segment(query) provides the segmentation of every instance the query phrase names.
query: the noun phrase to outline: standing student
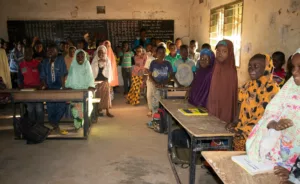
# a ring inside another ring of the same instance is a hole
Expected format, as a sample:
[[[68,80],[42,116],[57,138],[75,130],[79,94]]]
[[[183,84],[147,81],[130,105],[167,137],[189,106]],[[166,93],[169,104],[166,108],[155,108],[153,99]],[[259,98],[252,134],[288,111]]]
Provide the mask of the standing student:
[[[183,86],[189,86],[191,83],[194,77],[194,73],[196,72],[196,66],[193,60],[189,59],[188,57],[189,53],[189,49],[187,45],[182,45],[180,48],[180,52],[181,58],[175,61],[175,62],[173,66],[173,71],[175,75],[174,79],[175,81],[175,83],[178,87]],[[189,66],[188,70],[185,70],[185,65]]]
[[[172,67],[170,63],[164,59],[165,57],[166,48],[162,46],[158,46],[156,51],[157,59],[151,62],[149,70],[149,78],[153,86],[151,95],[152,96],[151,100],[152,110],[152,114],[157,113],[159,105],[159,101],[161,97],[161,93],[159,89],[160,88],[162,88],[166,86],[170,80],[172,76]]]
[[[68,42],[65,42],[62,55],[63,55],[63,57],[67,56],[69,52],[69,48],[70,46]]]
[[[189,103],[197,107],[205,107],[206,109],[208,96],[209,93],[212,75],[215,61],[215,55],[212,50],[206,49],[202,49],[200,53],[199,67],[197,71],[194,79],[192,83],[191,88],[189,92]]]
[[[166,49],[166,55],[169,55],[170,53],[170,49],[169,51],[170,47],[169,49],[171,43],[173,42],[170,40],[169,39],[166,43],[167,48]]]
[[[74,46],[73,46],[69,47],[69,49],[68,56],[67,54],[64,58],[67,69],[69,71],[71,64],[74,58],[74,56],[76,49]]]
[[[6,88],[10,89],[12,88],[10,71],[9,67],[8,60],[6,53],[4,49],[0,48],[0,77],[2,78],[2,82],[5,84]]]
[[[283,70],[283,66],[285,63],[285,54],[282,52],[278,51],[273,53],[272,57],[274,64],[275,69],[274,70],[273,74],[273,78],[277,83],[281,88],[285,82],[286,73],[284,69]]]
[[[201,51],[203,49],[207,49],[211,50],[211,45],[207,43],[204,43],[201,47]]]
[[[104,42],[104,45],[107,49],[107,55],[111,62],[112,70],[113,77],[111,83],[110,81],[110,86],[113,87],[115,87],[119,85],[118,77],[117,64],[114,53],[111,47],[111,42],[107,40],[107,41]]]
[[[255,54],[250,60],[248,66],[248,72],[250,76],[251,80],[242,86],[239,91],[238,98],[239,104],[238,108],[239,112],[238,117],[237,116],[235,122],[228,124],[227,128],[235,133],[233,144],[235,151],[245,151],[245,144],[249,134],[254,126],[256,125],[263,115],[266,107],[273,97],[278,93],[280,89],[276,82],[273,80],[273,76],[272,72],[274,68],[273,63],[269,55]]]
[[[95,89],[94,78],[92,71],[91,66],[89,62],[86,58],[85,53],[83,50],[77,50],[75,54],[74,55],[73,59],[66,82],[66,88],[77,89],[86,89],[93,90]],[[83,105],[82,101],[81,103],[71,102],[71,105],[72,109],[71,109],[74,120],[74,124],[75,130],[76,130],[80,129],[83,125],[84,121],[84,116]],[[89,109],[89,114],[90,112],[93,107],[92,103],[88,103]]]
[[[102,45],[97,48],[95,57],[94,58],[92,62],[92,69],[94,78],[96,83],[97,83],[96,90],[96,97],[101,99],[100,103],[98,105],[98,112],[100,115],[105,108],[106,111],[106,115],[111,118],[114,117],[110,112],[109,109],[111,101],[110,98],[110,89],[109,84],[113,78],[112,68],[111,63],[107,55],[107,48],[103,45]]]
[[[59,45],[58,55],[63,55],[64,53],[65,49],[65,45],[66,43],[67,42],[61,41]],[[63,56],[63,57],[64,57],[65,56]]]
[[[56,90],[63,89],[65,86],[65,77],[68,75],[67,70],[65,62],[63,56],[58,56],[58,50],[55,44],[50,44],[47,49],[47,58],[42,61],[42,69],[40,75],[43,85],[43,89]],[[67,132],[65,131],[60,131],[59,124],[59,122],[63,116],[66,110],[66,103],[64,102],[47,102],[47,106],[48,118],[49,121],[53,127],[53,130],[59,132],[63,134],[67,134]]]
[[[180,48],[182,44],[182,42],[181,38],[177,38],[175,41],[176,49],[178,54],[180,54]]]
[[[175,44],[173,43],[172,42],[169,46],[170,53],[169,55],[165,57],[165,60],[169,61],[172,67],[174,67],[174,65],[175,61],[176,61],[181,58],[180,54],[177,53],[177,49]]]
[[[156,60],[157,56],[156,51],[157,47],[156,46],[152,46],[151,56],[149,57],[148,58],[145,65],[145,73],[148,74],[146,83],[147,87],[147,102],[149,111],[147,115],[149,117],[153,116],[152,115],[152,97],[154,94],[154,87],[155,89],[154,83],[150,80],[149,73],[150,66],[153,61]]]
[[[146,37],[147,32],[146,34],[146,29],[142,28],[140,31],[140,37],[137,37],[135,41],[134,42],[134,47],[132,48],[137,49],[137,47],[142,46],[144,48],[146,48],[146,45],[152,42],[151,41],[149,38]]]
[[[34,50],[33,59],[37,60],[41,62],[46,56],[46,54],[43,48],[43,46],[42,42],[38,40],[38,41],[35,42]]]
[[[233,121],[236,115],[237,111],[237,107],[238,99],[237,101],[238,86],[237,69],[236,71],[234,52],[233,43],[228,40],[222,40],[217,44],[216,49],[216,61],[213,73],[212,78],[208,100],[208,104],[207,107],[210,114],[217,117],[223,121],[228,123]]]
[[[18,81],[18,77],[19,65],[22,60],[23,62],[24,57],[23,48],[23,44],[20,42],[18,42],[16,46],[12,51],[10,57],[10,68],[12,84],[12,88],[16,88],[18,87],[17,83]]]
[[[192,40],[190,41],[189,50],[189,57],[188,55],[189,59],[190,59],[194,61],[196,66],[197,66],[197,64],[200,58],[200,54],[201,53],[197,52],[198,46],[198,42],[194,40]]]
[[[33,59],[33,50],[31,46],[25,48],[24,57],[24,61],[21,62],[19,67],[18,78],[18,84],[20,89],[26,88],[30,88],[39,89],[41,86],[41,81],[40,77],[41,65],[40,61]],[[26,103],[29,120],[33,121],[34,122],[43,123],[44,121],[44,112],[43,103]]]
[[[148,58],[152,56],[152,47],[154,47],[150,44],[147,44],[146,49],[145,50],[148,57]]]
[[[141,86],[143,81],[144,69],[145,64],[147,60],[147,55],[142,53],[143,52],[143,48],[142,46],[138,46],[136,50],[136,56],[135,54],[134,59],[135,65],[133,66],[132,75],[132,82],[130,90],[127,96],[127,103],[131,104],[132,105],[138,105],[140,102],[140,98]]]
[[[124,95],[127,95],[130,89],[131,84],[132,62],[132,58],[134,55],[134,54],[129,48],[129,44],[128,42],[124,42],[122,43],[122,47],[123,51],[120,54],[120,64],[122,68],[122,75],[124,83]]]

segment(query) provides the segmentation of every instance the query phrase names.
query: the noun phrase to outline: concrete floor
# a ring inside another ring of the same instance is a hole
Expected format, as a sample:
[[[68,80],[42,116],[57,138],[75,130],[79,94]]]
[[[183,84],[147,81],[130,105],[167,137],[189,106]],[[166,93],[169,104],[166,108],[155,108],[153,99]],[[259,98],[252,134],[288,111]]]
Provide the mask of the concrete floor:
[[[146,117],[147,109],[145,103],[137,107],[133,107],[124,103],[125,101],[121,95],[117,95],[111,111],[116,117],[112,119],[104,117],[98,119],[98,123],[93,125],[90,136],[88,140],[47,140],[41,144],[35,145],[26,145],[24,141],[19,141],[13,140],[13,132],[11,124],[12,119],[3,119],[4,115],[11,115],[10,109],[0,110],[1,119],[0,120],[0,183],[3,184],[175,184],[176,182],[168,160],[166,148],[167,144],[167,139],[166,135],[159,134],[146,127],[146,124],[150,119]],[[210,184],[215,184],[216,182],[210,174],[207,174],[207,170],[199,167],[197,170],[197,183]],[[178,171],[184,183],[188,183],[188,169],[179,169]]]

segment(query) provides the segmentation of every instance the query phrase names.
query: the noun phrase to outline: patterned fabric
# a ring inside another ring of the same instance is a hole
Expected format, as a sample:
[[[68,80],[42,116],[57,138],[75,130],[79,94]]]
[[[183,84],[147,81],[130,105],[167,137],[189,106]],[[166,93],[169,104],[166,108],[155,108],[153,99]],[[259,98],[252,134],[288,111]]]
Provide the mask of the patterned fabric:
[[[104,109],[108,109],[110,105],[110,89],[108,81],[103,81],[99,84],[97,84],[96,89],[96,98],[100,98],[101,99],[99,104],[98,105],[98,110],[100,111]]]
[[[289,176],[289,181],[290,181],[295,184],[300,184],[300,157],[298,157],[294,165],[291,170],[291,172]]]
[[[280,166],[290,169],[295,162],[297,158],[300,153],[300,145],[299,147],[300,139],[300,86],[296,86],[293,76],[283,87],[279,92],[272,100],[268,105],[265,111],[263,116],[258,123],[253,129],[249,135],[246,144],[246,148],[248,156],[252,159],[257,161],[270,162],[275,163]],[[268,130],[267,126],[269,122],[273,120],[277,122],[282,119],[289,119],[293,121],[294,125],[291,127],[281,131],[276,131],[273,129]]]
[[[6,53],[4,49],[0,48],[0,77],[2,78],[3,82],[9,90],[12,86],[11,82],[11,78],[10,74],[9,65],[8,59]]]
[[[240,110],[239,118],[237,127],[234,129],[242,135],[242,138],[237,136],[234,140],[234,146],[236,151],[244,151],[245,149],[245,141],[252,129],[257,123],[263,115],[266,107],[273,97],[278,93],[280,89],[276,82],[273,80],[273,76],[272,72],[274,67],[271,58],[266,54],[266,65],[264,73],[259,79],[250,81],[243,85],[239,92],[238,98],[241,105]],[[237,147],[243,148],[238,150]],[[244,145],[241,145],[242,142]]]
[[[273,80],[277,82],[277,83],[280,87],[280,88],[284,85],[285,81],[286,73],[284,69],[282,67],[281,70],[273,73]]]
[[[127,101],[132,105],[136,105],[140,104],[140,97],[141,87],[143,80],[143,76],[132,76],[132,84],[129,92],[127,96]]]

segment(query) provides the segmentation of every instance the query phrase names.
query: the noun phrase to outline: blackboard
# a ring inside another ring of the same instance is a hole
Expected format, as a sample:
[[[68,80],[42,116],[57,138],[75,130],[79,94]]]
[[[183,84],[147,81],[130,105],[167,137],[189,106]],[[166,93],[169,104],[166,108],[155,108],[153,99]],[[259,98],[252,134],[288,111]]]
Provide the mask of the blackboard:
[[[147,31],[147,38],[158,38],[164,41],[170,40],[174,41],[174,20],[35,20],[25,21],[13,20],[9,20],[7,23],[9,39],[11,41],[16,41],[25,38],[31,39],[35,36],[39,37],[43,43],[47,44],[51,41],[55,41],[57,43],[64,41],[69,37],[75,43],[83,39],[83,35],[86,33],[90,33],[90,35],[94,36],[96,40],[111,40],[113,47],[120,46],[123,41],[127,41],[131,43],[139,36],[139,32],[141,28],[145,28]]]

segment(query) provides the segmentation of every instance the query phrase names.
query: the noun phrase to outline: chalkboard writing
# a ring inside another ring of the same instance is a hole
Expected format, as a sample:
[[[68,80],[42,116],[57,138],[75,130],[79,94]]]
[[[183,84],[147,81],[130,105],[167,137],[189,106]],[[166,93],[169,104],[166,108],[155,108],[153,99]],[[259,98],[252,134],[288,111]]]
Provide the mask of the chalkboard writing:
[[[164,41],[170,40],[174,40],[174,20],[34,20],[32,21],[7,21],[8,33],[10,41],[16,41],[25,38],[31,39],[35,36],[39,37],[42,42],[46,44],[51,41],[55,41],[57,43],[61,41],[65,41],[68,37],[69,38],[76,43],[80,40],[82,40],[85,33],[88,33],[97,40],[111,40],[113,47],[120,46],[123,41],[127,41],[131,43],[139,36],[139,32],[141,28],[145,28],[147,31],[147,38],[158,38]]]

